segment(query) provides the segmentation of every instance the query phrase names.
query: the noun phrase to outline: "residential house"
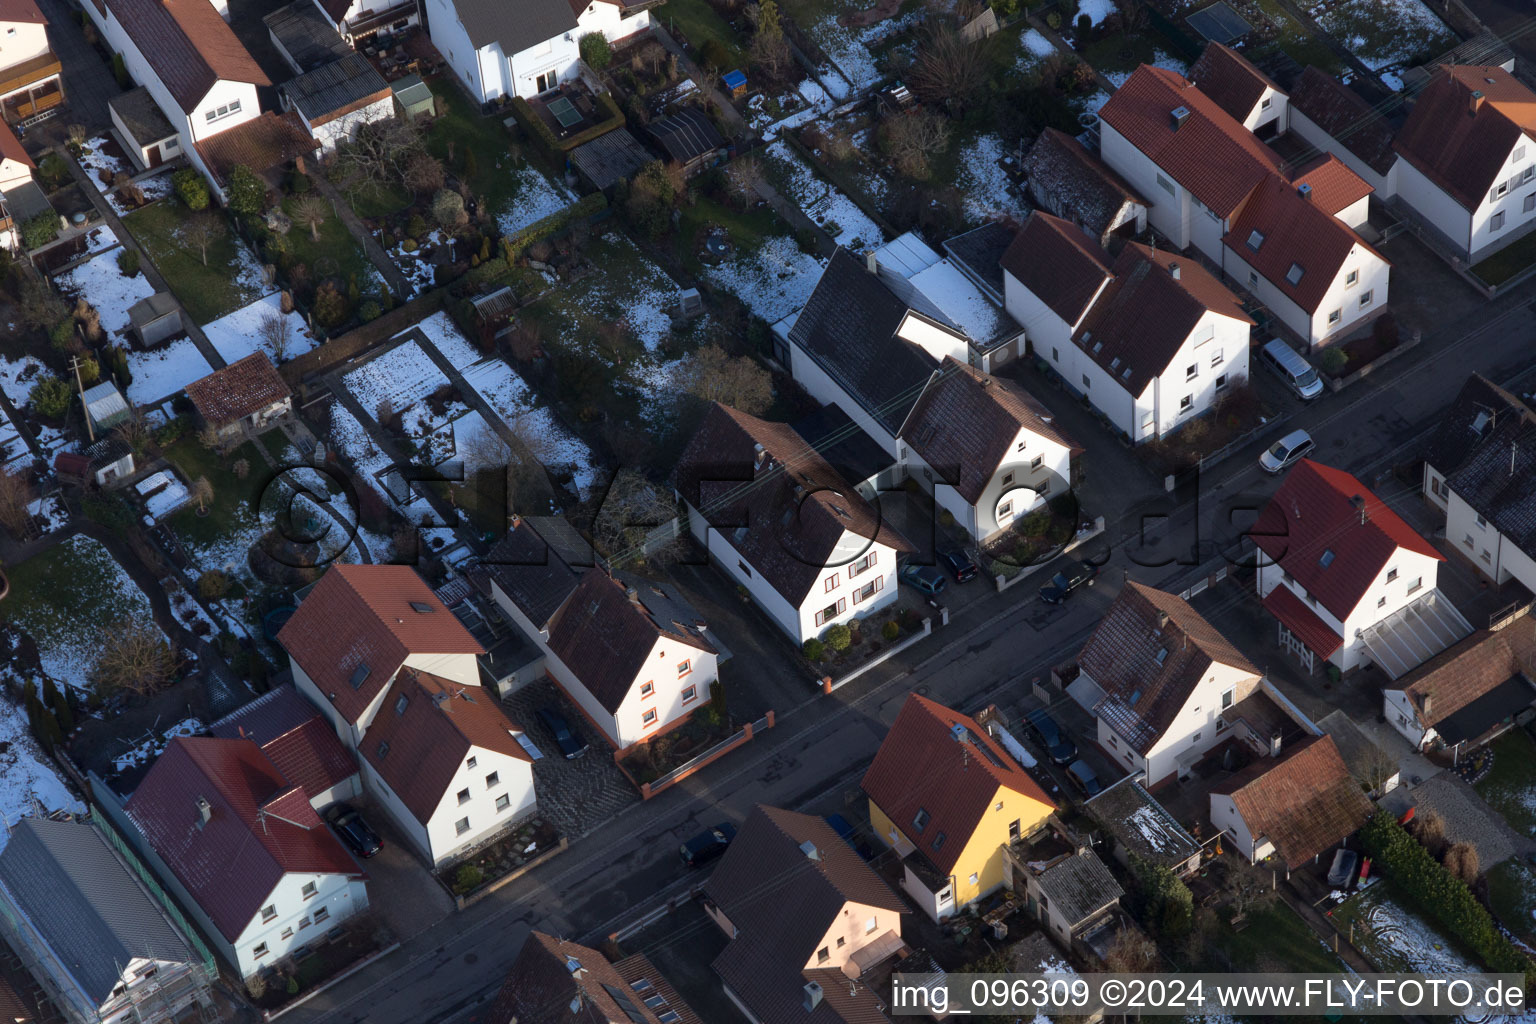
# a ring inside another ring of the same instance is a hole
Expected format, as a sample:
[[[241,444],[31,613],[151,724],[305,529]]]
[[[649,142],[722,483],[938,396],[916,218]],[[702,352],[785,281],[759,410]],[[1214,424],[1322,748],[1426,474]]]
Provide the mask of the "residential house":
[[[704,886],[706,912],[729,940],[712,965],[732,1002],[755,1024],[867,1024],[886,1021],[880,997],[859,979],[877,965],[906,949],[900,933],[905,903],[822,818],[759,805],[750,814]]]
[[[709,555],[797,645],[821,636],[829,627],[872,615],[894,605],[897,595],[897,559],[913,549],[820,454],[786,424],[765,421],[716,404],[709,409],[674,470],[673,485],[687,509],[688,529]]]
[[[726,143],[703,109],[696,107],[685,107],[670,115],[653,121],[646,126],[646,132],[657,148],[663,152],[670,163],[682,169],[685,175],[690,177],[717,164],[726,152]]]
[[[1028,194],[1038,208],[1078,226],[1101,246],[1109,247],[1115,237],[1133,237],[1146,231],[1148,202],[1122,178],[1072,136],[1048,126],[1042,133],[1023,161],[1022,169],[1026,179]]]
[[[545,656],[528,635],[507,617],[497,604],[487,572],[480,565],[466,564],[460,567],[463,572],[451,576],[434,590],[440,600],[481,645],[485,652],[477,657],[483,686],[504,700],[511,694],[543,676],[545,667]]]
[[[240,976],[247,978],[309,944],[368,907],[365,874],[315,812],[303,788],[282,774],[253,740],[179,736],[172,740],[123,807],[126,822],[136,829],[135,845]]]
[[[1043,826],[1056,806],[1035,781],[974,720],[915,693],[909,696],[862,781],[874,833],[904,861],[903,889],[934,921],[949,918],[1006,885],[1007,865],[1003,847],[1027,837]]]
[[[108,110],[116,135],[137,171],[150,169],[182,155],[180,133],[161,110],[148,88],[139,86],[112,97],[108,102]]]
[[[1296,745],[1276,759],[1261,759],[1211,789],[1210,798],[1210,821],[1253,864],[1275,855],[1288,873],[1315,859],[1356,832],[1372,813],[1373,805],[1342,760],[1331,736],[1322,735]]]
[[[1387,721],[1419,750],[1450,750],[1457,760],[1464,751],[1481,746],[1510,728],[1516,716],[1531,706],[1536,694],[1536,620],[1527,613],[1494,629],[1481,629],[1382,689]]]
[[[396,34],[421,23],[420,9],[416,0],[397,2],[390,0],[314,0],[315,5],[330,26],[355,47],[380,34]]]
[[[1529,590],[1536,591],[1536,495],[1529,483],[1536,470],[1536,411],[1523,400],[1479,375],[1472,375],[1442,420],[1426,451],[1423,488],[1425,498],[1446,513],[1446,541],[1494,583],[1502,584],[1513,578]]]
[[[187,385],[185,391],[205,426],[213,430],[221,442],[226,444],[239,439],[247,432],[261,433],[292,411],[292,392],[265,353],[258,351]]]
[[[1014,892],[1023,892],[1027,913],[1038,920],[1054,941],[1070,951],[1079,940],[1088,943],[1091,934],[1114,921],[1124,891],[1108,868],[1087,844],[1077,842],[1065,851],[1043,860],[1031,860],[1019,865],[1019,857],[1014,857],[1017,877],[1013,881]]]
[[[35,164],[9,126],[0,122],[0,198],[7,192],[13,192],[31,182]],[[14,220],[8,206],[0,209],[0,225],[7,237],[0,242],[8,250],[19,244],[19,224]]]
[[[1128,869],[1136,861],[1148,862],[1171,869],[1183,877],[1192,874],[1201,864],[1201,846],[1183,825],[1143,787],[1139,773],[1133,773],[1105,788],[1084,803],[1083,808],[1114,839],[1113,858]]]
[[[317,812],[333,804],[362,796],[359,767],[351,752],[344,747],[317,708],[289,683],[274,688],[209,726],[212,736],[227,739],[246,739],[255,742],[267,758],[284,777],[302,789]]]
[[[1230,389],[1248,378],[1250,320],[1239,301],[1194,259],[1128,242],[1114,260],[1076,227],[1039,210],[1032,214],[1003,258],[1009,308],[1026,327],[1035,350],[1075,393],[1082,394],[1133,444],[1164,437],[1213,408]]]
[[[1351,474],[1306,459],[1291,469],[1248,533],[1261,554],[1257,566],[1257,591],[1266,610],[1279,621],[1279,642],[1311,671],[1320,660],[1344,672],[1376,660],[1394,677],[1472,630],[1436,589],[1438,564],[1445,558]],[[1422,630],[1422,640],[1395,656],[1390,633],[1376,628],[1386,622]],[[1368,634],[1382,636],[1377,646],[1368,650]],[[1394,660],[1399,657],[1419,659],[1405,665]]]
[[[1308,66],[1293,85],[1289,96],[1289,121],[1292,132],[1315,149],[1338,158],[1371,187],[1380,199],[1390,199],[1396,195],[1398,158],[1393,149],[1395,130],[1384,114],[1350,88],[1315,66]]]
[[[991,221],[944,241],[943,248],[952,264],[995,306],[1005,306],[1005,283],[1000,259],[1012,242],[1018,228],[1018,224],[1010,219]]]
[[[359,53],[351,53],[337,61],[305,73],[283,84],[281,91],[286,107],[296,113],[309,133],[319,142],[322,153],[330,153],[339,144],[351,140],[362,125],[394,117],[393,97],[388,84],[366,57]]]
[[[1184,599],[1128,580],[1078,656],[1079,677],[1069,685],[1069,693],[1096,716],[1097,742],[1104,752],[1132,772],[1143,772],[1149,789],[1189,774],[1194,764],[1229,736],[1222,713],[1258,690],[1261,672]]]
[[[1100,111],[1103,160],[1152,201],[1149,221],[1179,249],[1192,245],[1234,279],[1244,282],[1293,331],[1314,347],[1351,330],[1386,307],[1390,266],[1356,231],[1365,221],[1370,187],[1338,160],[1329,157],[1289,174],[1280,158],[1206,92],[1175,72],[1143,64]],[[1219,59],[1224,67],[1243,58],[1230,52]]]
[[[1536,222],[1536,94],[1501,66],[1441,66],[1415,100],[1407,119],[1396,135],[1392,148],[1402,158],[1397,169],[1397,196],[1471,264],[1526,234]]]
[[[9,124],[23,123],[58,106],[64,99],[60,60],[51,50],[47,34],[48,22],[35,0],[8,0],[0,11],[0,119]]]
[[[580,65],[579,38],[597,32],[612,43],[649,28],[651,2],[625,3],[612,0],[534,0],[514,6],[490,0],[424,0],[423,13],[434,45],[477,103],[488,103],[505,95],[528,99],[552,90],[578,76]]]
[[[213,1006],[209,985],[214,972],[212,959],[171,921],[166,908],[136,874],[144,869],[89,821],[24,818],[11,826],[0,859],[0,936],[68,1024],[92,1024],[130,1020],[140,1024],[169,1024],[194,1005]]]
[[[644,954],[635,954],[613,963],[598,950],[537,931],[529,932],[495,999],[482,1018],[488,1024],[701,1024],[700,1019]]]
[[[97,441],[82,452],[60,452],[55,457],[55,467],[61,474],[92,483],[99,487],[111,487],[121,483],[136,472],[132,449],[119,438],[110,436]]]
[[[276,638],[289,654],[295,686],[322,712],[343,743],[359,757],[365,789],[384,806],[419,855],[436,867],[491,839],[534,812],[536,804],[532,773],[533,747],[520,727],[508,719],[492,693],[481,686],[477,658],[485,650],[410,566],[332,565],[302,602]]]
[[[1084,452],[1042,404],[1012,380],[996,377],[946,356],[939,373],[914,406],[903,432],[909,444],[909,471],[933,495],[939,508],[948,512],[978,543],[997,535],[1053,497],[1069,493],[1073,487],[1072,461]]]
[[[701,617],[668,585],[592,567],[578,574],[543,539],[532,524],[519,520],[487,557],[487,574],[493,594],[503,610],[545,654],[545,670],[587,719],[617,750],[648,741],[686,722],[693,712],[708,703],[718,675],[718,651],[705,635]]]
[[[1211,42],[1188,71],[1188,79],[1238,124],[1262,140],[1286,133],[1289,127],[1287,94],[1271,79],[1233,49],[1223,44]]]

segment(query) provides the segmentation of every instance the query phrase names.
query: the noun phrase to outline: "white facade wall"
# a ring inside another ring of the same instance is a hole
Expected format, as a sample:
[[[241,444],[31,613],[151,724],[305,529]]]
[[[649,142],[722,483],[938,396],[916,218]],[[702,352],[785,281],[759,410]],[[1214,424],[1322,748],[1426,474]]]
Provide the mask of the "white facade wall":
[[[457,854],[532,812],[537,804],[531,762],[473,745],[426,825],[429,854],[434,865],[440,865]],[[497,797],[509,796],[508,806],[503,810],[496,810]],[[456,824],[465,817],[469,819],[469,829],[460,835]],[[469,792],[468,802],[460,804],[458,794],[466,788]],[[497,785],[488,785],[487,776],[496,772]],[[475,760],[475,767],[469,768],[469,757]]]
[[[3,73],[10,68],[48,52],[49,48],[45,25],[28,22],[0,20],[0,79],[7,76]]]
[[[1398,166],[1405,162],[1394,156],[1393,162],[1385,175],[1377,172],[1335,139],[1299,110],[1290,107],[1288,113],[1289,129],[1317,149],[1334,155],[1373,188],[1377,197],[1385,202],[1397,195]]]
[[[1211,794],[1210,818],[1213,825],[1232,839],[1239,851],[1254,864],[1274,853],[1274,846],[1267,838],[1259,837],[1256,842],[1229,795]]]
[[[891,930],[900,935],[901,926],[900,915],[895,912],[849,901],[837,916],[805,963],[804,969],[829,968],[845,969],[855,954]],[[821,948],[827,951],[829,959],[821,962],[819,955]],[[855,968],[850,974],[855,977],[860,972]],[[839,947],[839,938],[843,944]]]
[[[1100,154],[1105,163],[1122,176],[1133,188],[1150,202],[1148,218],[1153,227],[1170,239],[1173,248],[1182,249],[1193,243],[1191,224],[1192,212],[1188,192],[1164,173],[1144,154],[1107,123],[1100,121],[1101,138]]]
[[[976,541],[982,541],[1007,528],[1046,501],[1071,489],[1070,448],[1026,429],[1020,429],[1012,440],[1002,463],[994,469],[986,486],[975,504],[971,504],[914,450],[909,453],[908,466],[914,478],[932,494],[940,508],[948,510]],[[959,467],[943,467],[948,472]],[[1033,464],[1037,458],[1041,461],[1038,467]]]
[[[0,190],[12,189],[25,183],[32,179],[32,169],[26,164],[18,160],[6,158],[0,160]]]
[[[394,105],[392,95],[386,96],[368,105],[327,121],[312,124],[299,112],[300,118],[315,139],[320,142],[322,153],[330,153],[338,144],[351,140],[362,125],[388,119],[394,116]]]
[[[680,643],[658,638],[647,655],[645,666],[637,674],[617,712],[611,712],[601,704],[568,666],[540,640],[540,646],[545,650],[547,671],[615,748],[624,748],[665,730],[667,726],[690,714],[709,700],[711,684],[718,680],[718,655]],[[644,683],[652,684],[652,694],[643,696],[641,690]],[[683,660],[688,662],[689,671],[683,675],[678,671]],[[648,711],[655,711],[655,719],[647,723],[644,717]],[[685,700],[685,692],[692,690],[692,695]]]
[[[1422,493],[1425,498],[1443,511],[1448,511],[1449,491],[1446,486],[1444,476],[1426,461],[1424,465],[1424,475],[1422,485]],[[1448,530],[1447,537],[1451,536]]]
[[[277,913],[271,921],[262,921],[260,909],[233,945],[236,965],[242,977],[248,977],[277,961],[299,946],[312,943],[337,924],[367,908],[368,900],[364,881],[340,874],[286,873],[262,905],[274,907]],[[310,883],[316,884],[316,894],[308,899],[304,899],[303,886]],[[313,923],[315,911],[324,906],[327,917],[318,924]],[[263,944],[268,952],[256,955]]]
[[[1222,247],[1223,270],[1245,287],[1274,312],[1286,326],[1313,346],[1324,344],[1328,338],[1348,333],[1356,324],[1380,311],[1387,304],[1390,279],[1390,265],[1358,243],[1353,246],[1314,312],[1308,312],[1268,279],[1257,272],[1241,255],[1241,251],[1226,245]],[[1334,310],[1339,313],[1339,322],[1328,322]],[[1355,284],[1349,283],[1349,275],[1356,274]],[[1370,302],[1361,305],[1368,294]]]
[[[1473,215],[1441,189],[1407,160],[1400,158],[1397,162],[1398,195],[1411,209],[1458,247],[1470,252],[1473,229]]]
[[[1043,300],[1028,289],[1011,274],[1004,271],[1005,310],[1023,326],[1036,355],[1048,352],[1051,346],[1070,345],[1075,324],[1068,324],[1047,306]]]
[[[793,341],[790,345],[792,377],[814,398],[823,405],[831,404],[841,409],[877,443],[899,461],[903,458],[903,446],[899,445],[894,434],[881,425],[858,403],[852,399],[839,383],[824,370],[821,365]]]
[[[1230,734],[1230,727],[1226,727],[1217,719],[1224,708],[1247,697],[1258,687],[1259,677],[1237,667],[1215,662],[1165,730],[1143,757],[1132,750],[1125,737],[1119,736],[1103,718],[1098,719],[1098,740],[1101,747],[1120,760],[1128,770],[1145,770],[1148,787],[1154,787],[1196,761]]]
[[[1536,560],[1502,535],[1490,521],[1479,524],[1479,514],[1461,497],[1447,488],[1442,488],[1448,497],[1445,507],[1447,512],[1446,537],[1482,573],[1499,585],[1513,577],[1530,590],[1536,585]]]
[[[1422,750],[1432,742],[1437,735],[1434,729],[1424,727],[1419,720],[1416,708],[1405,690],[1383,690],[1383,711],[1388,722],[1413,745],[1416,750]]]
[[[1273,125],[1275,134],[1284,134],[1289,128],[1289,107],[1287,94],[1266,86],[1261,96],[1243,119],[1243,126],[1251,132],[1257,133],[1264,126]]]

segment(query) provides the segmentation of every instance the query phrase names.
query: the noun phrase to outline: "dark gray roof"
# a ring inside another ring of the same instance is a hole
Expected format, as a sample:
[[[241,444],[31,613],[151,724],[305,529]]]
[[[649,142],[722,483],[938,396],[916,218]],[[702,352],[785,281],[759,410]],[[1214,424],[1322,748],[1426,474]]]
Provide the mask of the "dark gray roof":
[[[476,49],[498,43],[505,59],[579,27],[576,16],[567,0],[520,0],[516,4],[504,0],[454,0],[453,7]]]
[[[605,190],[622,180],[626,180],[655,158],[627,129],[619,128],[573,149],[569,156],[571,162],[598,190]]]
[[[430,89],[420,77],[413,74],[392,82],[390,87],[398,103],[407,108],[419,103],[432,103],[434,98]]]
[[[15,825],[0,856],[0,879],[7,900],[17,907],[62,963],[69,965],[76,986],[98,1005],[108,999],[130,960],[141,957],[179,963],[197,963],[200,959],[146,891],[91,823],[28,818]]]
[[[920,300],[914,295],[899,297],[884,279],[869,271],[862,260],[841,247],[834,254],[790,332],[790,339],[880,424],[895,435],[939,362],[925,350],[895,335],[910,310],[944,326],[942,313],[908,304]]]
[[[177,134],[177,130],[169,122],[146,88],[141,86],[115,96],[108,101],[109,106],[135,142],[145,145],[155,143]]]
[[[1482,440],[1457,470],[1447,476],[1446,481],[1452,491],[1489,522],[1508,540],[1529,556],[1536,555],[1536,487],[1531,486],[1536,477],[1536,414],[1527,410],[1521,414],[1510,413],[1496,420],[1488,427]]]
[[[943,247],[958,267],[980,286],[989,291],[996,301],[1003,302],[1004,276],[1001,264],[1001,256],[1007,250],[1018,230],[1014,223],[992,222],[944,241]]]
[[[368,60],[360,53],[352,52],[341,59],[299,76],[283,85],[283,90],[289,100],[307,120],[312,123],[376,95],[388,92],[388,84]]]
[[[724,141],[707,116],[698,108],[685,108],[674,115],[652,122],[648,129],[653,141],[666,152],[671,160],[681,163],[685,163],[724,147]]]
[[[828,405],[792,424],[792,428],[812,447],[845,479],[851,482],[861,482],[870,479],[894,465],[894,456],[873,439],[836,405]]]
[[[1480,374],[1474,373],[1468,379],[1453,402],[1440,419],[1436,432],[1432,435],[1425,452],[1425,461],[1444,477],[1456,471],[1486,439],[1494,422],[1510,416],[1530,415],[1531,410],[1520,398],[1499,387]]]
[[[557,545],[549,540],[529,520],[523,519],[489,550],[481,565],[488,577],[536,627],[544,628],[576,588],[581,574],[563,556]]]
[[[134,326],[144,326],[156,320],[176,312],[178,308],[175,298],[168,292],[157,292],[131,305],[129,309],[130,323]]]
[[[3,195],[14,219],[18,222],[23,222],[41,214],[51,212],[52,208],[43,190],[31,179],[4,191]]]
[[[1105,907],[1116,902],[1125,893],[1110,871],[1091,849],[1085,849],[1076,854],[1065,856],[1039,873],[1036,880],[1040,889],[1056,908],[1060,916],[1075,926]]]
[[[1199,851],[1199,844],[1168,810],[1155,800],[1134,776],[1128,776],[1086,802],[1086,811],[1115,837],[1118,845],[1134,855],[1170,867],[1181,864]]]
[[[1045,209],[1084,228],[1095,238],[1103,239],[1128,204],[1148,205],[1129,184],[1074,138],[1054,129],[1046,128],[1022,163],[1031,197]]]
[[[308,71],[345,57],[353,51],[312,0],[294,0],[296,1],[265,16],[263,21],[274,39],[300,69]]]

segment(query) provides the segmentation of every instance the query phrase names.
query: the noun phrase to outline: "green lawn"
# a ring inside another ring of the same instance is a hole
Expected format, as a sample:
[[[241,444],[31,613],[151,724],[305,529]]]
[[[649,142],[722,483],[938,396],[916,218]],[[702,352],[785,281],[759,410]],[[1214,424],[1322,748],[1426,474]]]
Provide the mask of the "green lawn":
[[[1526,235],[1471,267],[1471,272],[1490,286],[1499,286],[1536,263],[1536,231]]]
[[[787,233],[787,227],[765,203],[743,211],[735,202],[722,203],[702,194],[694,204],[683,207],[675,238],[678,259],[689,272],[697,275],[702,273],[702,265],[699,259],[699,242],[705,229],[723,226],[737,250],[756,250],[766,236]]]
[[[1221,954],[1208,953],[1202,969],[1225,971],[1227,967],[1222,957],[1229,958],[1233,970],[1311,973],[1340,973],[1343,969],[1342,961],[1325,946],[1320,938],[1294,910],[1277,898],[1272,898],[1266,905],[1249,912],[1241,930],[1234,930],[1218,912],[1218,922],[1208,940],[1208,946]]]
[[[344,282],[355,276],[361,293],[367,294],[374,291],[374,268],[340,219],[333,214],[320,226],[318,242],[308,227],[297,224],[287,233],[288,248],[293,263],[305,263],[309,268],[312,280],[317,282],[330,277],[339,277]],[[291,198],[284,201],[284,210],[292,216],[295,201]]]
[[[499,211],[516,199],[522,187],[519,176],[508,171],[517,157],[530,162],[557,182],[562,177],[540,163],[535,145],[517,144],[514,158],[514,140],[502,122],[496,118],[481,116],[460,91],[449,82],[432,82],[433,91],[445,103],[445,113],[436,119],[426,134],[427,149],[443,161],[455,174],[464,175],[467,152],[475,153],[474,173],[469,176],[470,190],[484,201],[490,210]],[[450,142],[454,148],[451,159],[448,153]]]
[[[695,54],[700,53],[707,40],[713,39],[726,48],[733,58],[737,66],[744,69],[747,63],[745,52],[746,42],[707,0],[670,0],[655,15],[662,23],[685,37]]]
[[[366,184],[347,190],[346,194],[349,204],[358,216],[367,219],[384,218],[403,211],[412,205],[414,198],[409,190],[400,185]]]
[[[1284,9],[1277,0],[1257,0],[1257,4],[1279,29],[1278,44],[1283,51],[1303,66],[1313,65],[1336,76],[1343,68],[1342,62],[1333,50],[1315,36]],[[1250,59],[1256,59],[1257,53],[1249,54]]]
[[[252,442],[247,442],[225,457],[208,449],[195,437],[185,437],[167,449],[164,454],[190,483],[205,476],[214,490],[207,516],[198,516],[195,504],[190,504],[171,515],[169,522],[184,542],[201,548],[237,531],[249,528],[257,516],[251,500],[259,496],[268,476],[266,464]],[[232,467],[240,459],[247,463],[249,470],[244,481],[236,476]]]
[[[186,221],[187,213],[177,203],[167,200],[147,206],[124,217],[124,223],[167,281],[171,289],[196,323],[203,325],[260,298],[259,260],[242,246],[222,216],[217,218],[222,234],[209,246],[206,266],[199,252],[176,239],[176,228]],[[243,269],[247,285],[240,283]]]
[[[1536,870],[1518,858],[1511,858],[1488,871],[1486,877],[1489,901],[1497,918],[1521,939],[1527,943],[1536,943],[1536,878]]]
[[[1512,828],[1526,835],[1536,834],[1536,743],[1524,729],[1514,728],[1499,738],[1491,746],[1494,756],[1494,765],[1490,772],[1475,788],[1488,804],[1502,815]]]

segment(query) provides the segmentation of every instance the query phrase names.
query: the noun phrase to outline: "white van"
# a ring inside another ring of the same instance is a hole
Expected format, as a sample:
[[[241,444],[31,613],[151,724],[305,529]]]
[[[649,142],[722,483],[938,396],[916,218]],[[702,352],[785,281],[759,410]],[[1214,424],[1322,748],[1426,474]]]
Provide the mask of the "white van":
[[[1260,360],[1296,394],[1304,400],[1313,400],[1323,393],[1324,385],[1315,368],[1304,358],[1282,340],[1277,338],[1266,343],[1260,351]]]

